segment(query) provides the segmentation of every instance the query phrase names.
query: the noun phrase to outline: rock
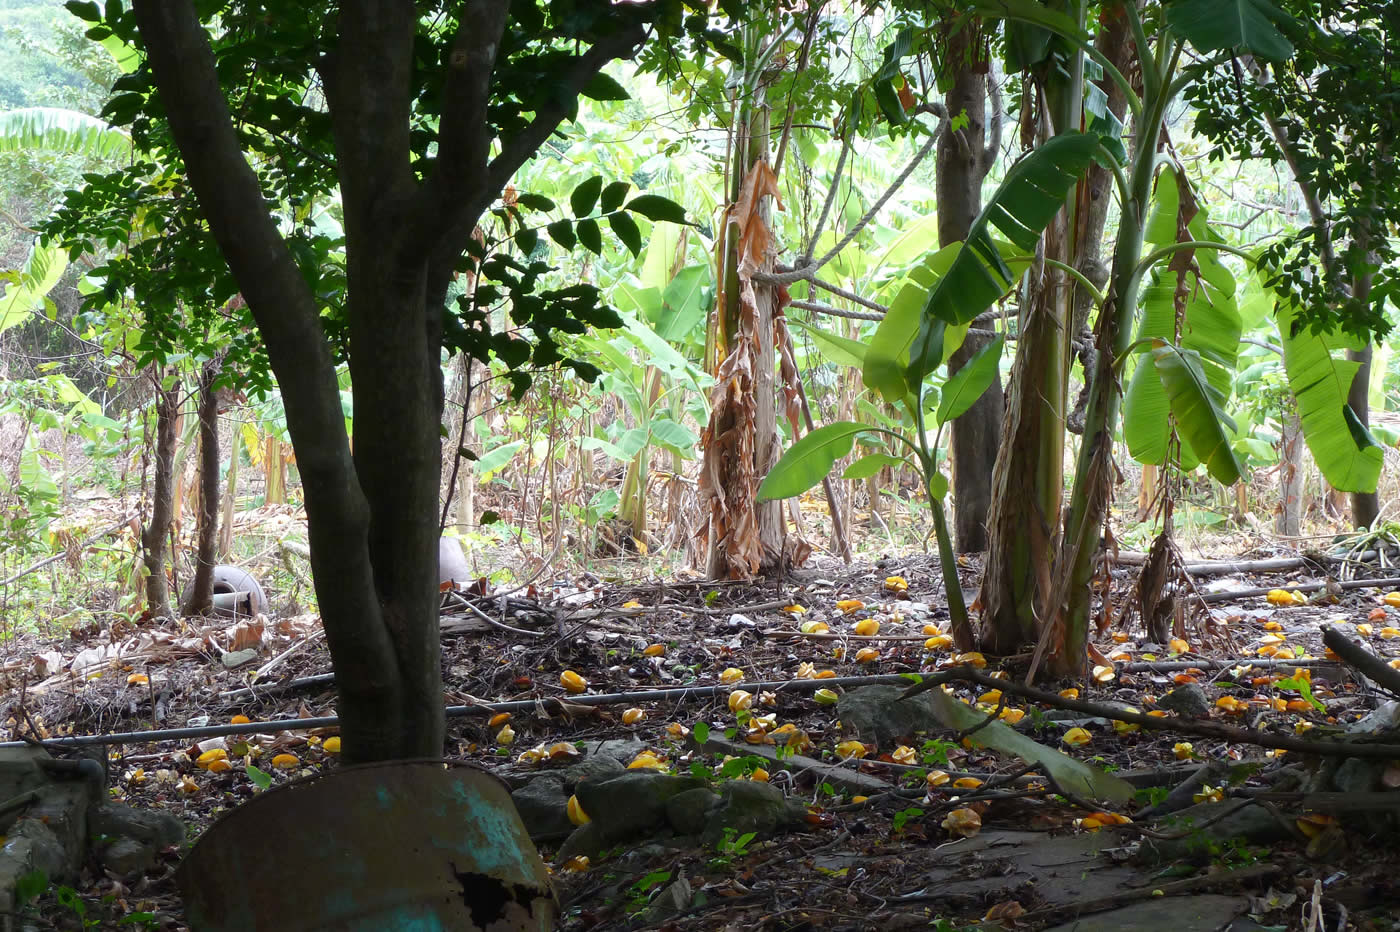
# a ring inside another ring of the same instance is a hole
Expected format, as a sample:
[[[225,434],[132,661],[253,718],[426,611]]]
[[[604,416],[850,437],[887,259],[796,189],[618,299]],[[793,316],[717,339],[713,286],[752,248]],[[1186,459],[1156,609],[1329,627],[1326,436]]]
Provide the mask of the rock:
[[[1052,927],[1044,932],[1156,932],[1169,928],[1175,932],[1216,932],[1249,910],[1249,902],[1246,897],[1217,895],[1154,898],[1116,910],[1079,917],[1065,924]]]
[[[567,808],[569,794],[565,788],[565,778],[560,774],[547,773],[538,776],[519,789],[511,793],[511,798],[528,833],[535,842],[550,841],[567,837],[576,828],[568,817]]]
[[[1210,857],[1212,842],[1240,842],[1248,844],[1272,844],[1291,838],[1290,826],[1263,807],[1246,800],[1233,800],[1219,803],[1202,803],[1183,810],[1158,824],[1182,836],[1175,838],[1162,839],[1144,838],[1139,856],[1149,863],[1162,863],[1180,858],[1202,860]]]
[[[574,795],[608,842],[615,842],[644,833],[665,822],[667,803],[673,797],[685,791],[706,785],[700,778],[673,776],[639,768],[602,781],[584,781],[576,786]]]
[[[155,865],[158,851],[155,846],[129,837],[120,837],[104,847],[98,854],[99,860],[105,869],[124,879],[135,878]]]
[[[624,763],[613,757],[594,754],[567,768],[563,773],[563,786],[570,792],[581,782],[592,779],[598,781],[605,780],[626,772],[626,767]]]
[[[785,797],[781,790],[768,784],[744,780],[731,780],[722,785],[720,794],[721,804],[711,812],[701,836],[703,843],[713,846],[724,840],[727,834],[736,837],[751,832],[766,836],[778,829],[802,823],[806,815],[806,804]]]
[[[698,835],[704,831],[712,811],[721,805],[721,797],[707,787],[698,787],[675,795],[666,803],[666,818],[676,832],[683,835]]]
[[[186,838],[186,828],[178,818],[166,812],[137,809],[120,803],[106,803],[93,809],[89,816],[89,829],[94,835],[125,836],[160,847],[166,847],[181,844]]]
[[[610,757],[625,765],[635,758],[641,751],[646,749],[646,743],[639,739],[633,738],[623,738],[621,739],[609,739],[598,742],[587,747],[585,753],[587,758],[598,757]]]
[[[1211,704],[1203,688],[1198,683],[1188,683],[1170,691],[1158,699],[1157,705],[1161,708],[1174,711],[1186,718],[1203,718],[1210,714]]]
[[[229,669],[233,669],[256,660],[259,655],[258,649],[253,648],[226,652],[221,658],[225,667]]]
[[[730,630],[743,630],[755,628],[757,623],[743,614],[735,613],[730,616],[727,623]]]
[[[910,738],[919,733],[944,729],[934,713],[931,698],[924,692],[900,702],[899,697],[906,687],[890,685],[874,685],[853,690],[842,695],[837,704],[837,712],[844,728],[858,736],[863,741],[872,742],[882,749],[893,747],[901,738]]]
[[[1367,793],[1381,789],[1381,780],[1385,765],[1383,761],[1354,758],[1348,758],[1339,765],[1332,779],[1332,783],[1338,791],[1352,793]]]
[[[693,894],[692,886],[684,876],[680,876],[657,894],[639,918],[643,924],[649,927],[659,925],[667,919],[686,909],[691,905]]]
[[[556,866],[562,864],[575,857],[580,856],[594,858],[609,844],[597,822],[590,822],[575,829],[561,845],[555,855],[554,862]]]

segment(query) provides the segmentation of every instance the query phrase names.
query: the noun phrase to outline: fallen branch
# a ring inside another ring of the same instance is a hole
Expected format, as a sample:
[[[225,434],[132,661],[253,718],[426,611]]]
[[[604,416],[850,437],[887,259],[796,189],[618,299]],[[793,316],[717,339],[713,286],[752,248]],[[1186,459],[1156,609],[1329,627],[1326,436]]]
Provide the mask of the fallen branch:
[[[1372,550],[1353,556],[1343,556],[1328,554],[1315,554],[1297,557],[1234,561],[1203,561],[1184,564],[1184,571],[1191,575],[1222,575],[1282,572],[1324,564],[1359,563],[1374,559],[1378,556],[1377,551]],[[1113,562],[1119,565],[1140,566],[1146,564],[1147,554],[1130,551],[1121,551],[1114,556]]]
[[[1386,662],[1370,652],[1362,644],[1347,637],[1335,626],[1324,626],[1322,634],[1324,644],[1346,663],[1360,672],[1378,685],[1396,695],[1400,695],[1400,670],[1390,667]]]
[[[1254,588],[1248,589],[1206,593],[1199,597],[1206,603],[1224,602],[1253,597],[1266,596],[1275,589],[1284,588],[1289,591],[1314,592],[1330,588],[1351,589],[1388,587],[1392,588],[1400,586],[1400,577],[1374,578],[1376,579],[1336,581],[1298,584],[1282,587]]]
[[[1347,757],[1388,760],[1400,757],[1400,745],[1346,741],[1310,741],[1287,735],[1274,735],[1259,730],[1176,716],[1156,717],[1101,703],[1069,698],[1010,680],[997,679],[969,665],[961,665],[926,677],[922,682],[904,691],[903,699],[956,680],[960,680],[1018,695],[1046,706],[1060,708],[1090,716],[1136,724],[1147,730],[1164,731],[1196,735],[1262,747],[1330,757]]]

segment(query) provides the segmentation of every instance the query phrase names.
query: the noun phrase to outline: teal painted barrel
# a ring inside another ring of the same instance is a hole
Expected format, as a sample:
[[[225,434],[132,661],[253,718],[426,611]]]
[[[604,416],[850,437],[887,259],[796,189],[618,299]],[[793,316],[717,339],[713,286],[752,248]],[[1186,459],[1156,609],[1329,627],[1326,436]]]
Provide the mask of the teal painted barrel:
[[[221,818],[201,838],[179,867],[177,877],[192,932],[445,932],[550,930],[556,926],[558,909],[543,862],[523,826],[504,783],[482,769],[433,761],[408,761],[348,767],[266,791]]]

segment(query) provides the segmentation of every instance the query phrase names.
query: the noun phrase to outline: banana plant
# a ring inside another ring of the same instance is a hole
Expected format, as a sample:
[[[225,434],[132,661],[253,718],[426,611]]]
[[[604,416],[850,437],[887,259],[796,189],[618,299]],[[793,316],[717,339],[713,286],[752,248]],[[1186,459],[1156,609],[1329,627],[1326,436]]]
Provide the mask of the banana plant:
[[[973,636],[958,577],[944,506],[949,483],[939,468],[938,455],[943,428],[969,408],[985,392],[998,372],[1003,340],[997,336],[943,383],[941,394],[921,378],[898,395],[912,429],[904,431],[853,421],[837,421],[808,433],[787,450],[760,484],[757,495],[760,502],[791,497],[811,489],[831,472],[837,461],[850,454],[856,441],[864,435],[887,438],[907,454],[869,453],[852,462],[843,473],[843,479],[863,479],[888,466],[910,465],[921,474],[930,506],[955,640],[961,649],[971,649]],[[868,362],[866,347],[853,341],[843,341],[840,350],[858,362]],[[937,367],[944,359],[924,354],[917,365]]]

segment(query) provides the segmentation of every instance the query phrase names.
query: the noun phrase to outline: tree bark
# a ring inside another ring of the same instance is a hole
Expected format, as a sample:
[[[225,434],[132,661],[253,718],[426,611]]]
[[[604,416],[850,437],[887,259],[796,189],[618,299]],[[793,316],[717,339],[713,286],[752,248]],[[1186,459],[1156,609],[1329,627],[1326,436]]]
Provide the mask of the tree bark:
[[[951,115],[967,114],[967,125],[955,132],[948,121],[936,149],[936,186],[939,246],[964,240],[980,208],[982,184],[998,153],[1001,116],[994,101],[990,139],[987,130],[988,61],[980,31],[973,22],[963,22],[950,31],[945,59],[952,71],[951,84],[945,96],[946,112]],[[997,456],[1005,399],[999,375],[983,395],[963,414],[951,423],[951,448],[955,546],[960,554],[987,550],[987,521],[992,499],[992,475]],[[949,376],[958,371],[990,338],[970,334],[948,361]]]
[[[579,91],[609,60],[632,53],[644,36],[640,22],[616,29],[562,64],[557,95],[497,146],[487,119],[493,78],[510,4],[504,0],[469,0],[459,19],[440,100],[436,158],[416,165],[410,143],[419,7],[394,0],[346,0],[327,28],[327,53],[318,65],[328,104],[345,222],[350,369],[357,401],[355,456],[346,435],[333,356],[320,322],[320,304],[299,271],[237,137],[208,37],[192,0],[135,0],[133,7],[149,65],[190,185],[260,330],[281,392],[303,482],[317,598],[334,664],[346,762],[441,756],[445,729],[438,629],[439,424],[443,401],[439,359],[443,310],[449,283],[477,221],[513,174],[573,111]]]
[[[1349,388],[1347,402],[1363,427],[1369,427],[1369,390],[1373,345],[1369,343],[1361,350],[1347,350],[1347,359],[1361,363]],[[1349,492],[1351,519],[1354,528],[1372,528],[1379,515],[1379,499],[1377,491],[1359,492]]]
[[[170,596],[165,569],[167,542],[173,516],[173,471],[178,431],[178,419],[180,400],[180,384],[178,379],[168,388],[161,388],[159,372],[153,371],[152,376],[156,384],[155,406],[156,418],[155,467],[152,485],[151,514],[141,536],[146,572],[147,609],[154,616],[172,617]]]
[[[218,399],[214,384],[219,372],[219,361],[211,359],[204,364],[199,379],[198,424],[200,442],[198,540],[194,574],[186,593],[182,611],[184,615],[206,614],[212,609],[214,570],[217,560],[220,502],[219,474],[220,452],[218,429]]]
[[[1286,537],[1298,537],[1301,533],[1301,521],[1305,476],[1303,465],[1303,438],[1299,417],[1291,402],[1283,416],[1279,449],[1280,509],[1275,522],[1275,532]]]

